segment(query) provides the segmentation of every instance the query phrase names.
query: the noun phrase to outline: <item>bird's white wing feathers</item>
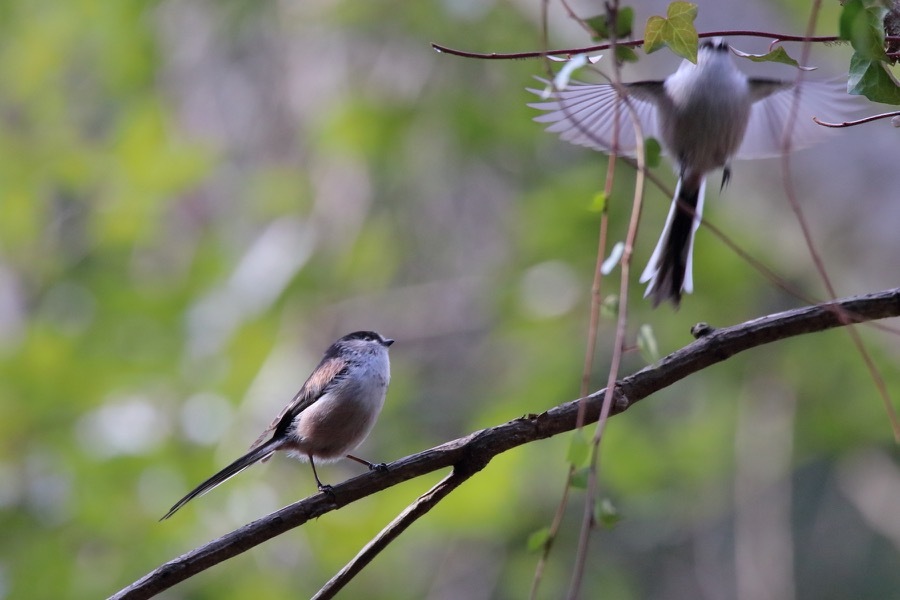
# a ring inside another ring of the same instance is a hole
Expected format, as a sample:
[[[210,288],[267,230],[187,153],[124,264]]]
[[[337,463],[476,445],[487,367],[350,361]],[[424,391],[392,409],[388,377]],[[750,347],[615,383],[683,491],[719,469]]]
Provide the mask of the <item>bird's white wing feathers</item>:
[[[561,140],[607,152],[616,151],[621,154],[633,155],[636,147],[634,130],[628,109],[612,85],[574,82],[567,88],[553,93],[552,100],[528,104],[533,108],[548,112],[535,118],[536,122],[549,124],[546,131],[559,134]],[[796,87],[793,83],[775,80],[751,79],[751,87],[759,100],[754,102],[744,139],[736,155],[739,160],[779,156],[782,152],[784,135],[791,121]],[[842,120],[848,111],[844,82],[839,80],[803,82],[799,90],[799,100],[791,131],[790,149],[795,150],[817,143],[827,136],[828,129],[812,122],[813,115],[824,120]],[[664,93],[662,82],[639,82],[626,85],[629,101],[640,121],[644,137],[660,138],[656,104]],[[529,89],[533,94],[542,95],[542,90]]]
[[[625,155],[633,155],[636,149],[635,134],[629,110],[614,87],[609,84],[587,84],[573,81],[566,89],[552,93],[552,100],[529,104],[530,107],[549,112],[534,118],[537,122],[550,124],[545,131],[559,134],[561,139],[576,144],[607,152],[615,151]],[[644,82],[627,85],[628,100],[639,119],[644,137],[659,137],[658,121],[654,98],[663,93],[662,82]],[[542,90],[529,89],[533,94],[542,95]]]
[[[750,79],[751,88],[761,99],[753,104],[744,140],[735,156],[739,159],[754,159],[781,155],[785,150],[784,137],[790,126],[790,150],[797,150],[822,141],[828,135],[829,129],[815,123],[812,118],[817,117],[823,120],[841,120],[848,111],[846,84],[839,80],[805,81],[798,87],[791,82],[783,82],[775,80]],[[799,94],[796,111],[794,105],[796,95]]]

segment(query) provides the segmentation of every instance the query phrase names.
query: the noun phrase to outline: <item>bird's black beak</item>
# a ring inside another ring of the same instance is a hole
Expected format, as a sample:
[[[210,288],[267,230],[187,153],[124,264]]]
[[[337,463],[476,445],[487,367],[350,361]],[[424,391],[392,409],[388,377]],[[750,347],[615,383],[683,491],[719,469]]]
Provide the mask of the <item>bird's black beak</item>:
[[[388,338],[384,338],[383,343],[384,346],[388,347],[392,345],[393,344],[395,340]]]

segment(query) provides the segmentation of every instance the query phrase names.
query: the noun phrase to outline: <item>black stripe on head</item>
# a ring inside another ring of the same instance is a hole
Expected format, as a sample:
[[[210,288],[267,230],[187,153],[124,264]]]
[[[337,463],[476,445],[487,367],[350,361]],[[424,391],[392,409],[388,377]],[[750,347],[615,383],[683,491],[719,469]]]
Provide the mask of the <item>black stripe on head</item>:
[[[394,340],[386,338],[374,331],[357,331],[344,336],[337,342],[357,340],[371,342],[377,342],[382,345],[386,346],[390,346]]]
[[[729,44],[723,39],[725,38],[717,37],[703,40],[700,44],[700,48],[705,49],[717,51],[725,51],[729,50]]]

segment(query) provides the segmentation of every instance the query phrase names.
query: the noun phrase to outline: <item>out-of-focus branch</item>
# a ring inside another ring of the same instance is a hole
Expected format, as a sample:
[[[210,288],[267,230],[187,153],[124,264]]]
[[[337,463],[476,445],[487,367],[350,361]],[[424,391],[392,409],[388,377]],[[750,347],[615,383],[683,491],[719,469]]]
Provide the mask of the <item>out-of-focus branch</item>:
[[[551,437],[574,429],[581,404],[588,422],[598,420],[606,391],[602,389],[583,399],[578,399],[559,405],[540,414],[530,414],[493,427],[474,432],[466,436],[391,463],[386,473],[373,471],[333,487],[334,496],[321,493],[295,503],[238,529],[166,563],[112,596],[111,600],[135,600],[149,598],[192,576],[313,519],[402,482],[448,467],[467,476],[481,470],[497,455],[522,445]],[[843,299],[766,316],[727,328],[715,329],[708,326],[696,328],[698,339],[654,364],[616,382],[611,415],[621,413],[637,402],[692,374],[746,350],[788,338],[872,320],[900,316],[900,287],[890,290]]]

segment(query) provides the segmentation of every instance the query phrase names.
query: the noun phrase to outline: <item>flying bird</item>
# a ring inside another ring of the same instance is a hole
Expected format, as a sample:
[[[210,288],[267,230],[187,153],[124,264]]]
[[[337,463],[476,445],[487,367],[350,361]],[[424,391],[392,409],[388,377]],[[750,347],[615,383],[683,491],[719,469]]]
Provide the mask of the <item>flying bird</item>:
[[[701,224],[707,176],[716,169],[723,168],[722,188],[729,180],[731,159],[773,157],[820,140],[823,129],[812,121],[812,116],[822,116],[835,109],[843,95],[838,81],[805,81],[798,87],[795,81],[747,77],[736,65],[728,44],[719,38],[700,44],[696,65],[685,59],[674,73],[662,81],[642,81],[624,84],[624,99],[612,84],[574,83],[565,89],[551,92],[551,100],[528,105],[547,112],[534,120],[550,124],[546,131],[556,133],[565,141],[607,152],[633,154],[637,142],[626,100],[639,120],[644,136],[658,138],[673,161],[679,178],[663,232],[639,281],[647,284],[645,296],[651,296],[654,307],[667,300],[678,308],[683,294],[693,292],[692,258],[695,233]],[[544,91],[528,90],[541,96]]]

